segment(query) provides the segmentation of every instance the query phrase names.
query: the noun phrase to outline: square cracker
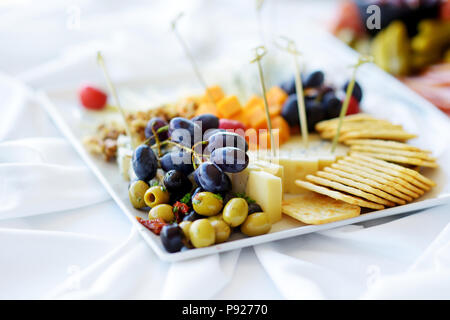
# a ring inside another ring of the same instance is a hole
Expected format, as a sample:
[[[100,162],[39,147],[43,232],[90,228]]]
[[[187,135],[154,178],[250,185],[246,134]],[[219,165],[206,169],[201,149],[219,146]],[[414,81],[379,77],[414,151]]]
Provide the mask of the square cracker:
[[[341,183],[335,182],[331,180],[323,178],[313,175],[307,175],[306,178],[309,182],[312,182],[318,185],[327,187],[357,196],[376,203],[389,206],[393,206],[396,205],[392,202],[379,197],[375,195],[358,189],[353,187],[347,186]]]
[[[424,150],[414,146],[405,143],[394,141],[385,140],[371,139],[349,139],[345,141],[346,146],[347,145],[354,145],[367,146],[380,147],[400,150],[404,150],[422,152],[423,152],[428,154],[432,152],[428,150]]]
[[[347,157],[342,160],[339,160],[338,163],[343,165],[347,168],[351,168],[355,170],[358,170],[358,174],[365,175],[363,176],[369,175],[368,178],[373,179],[380,182],[384,184],[389,184],[396,189],[414,198],[418,198],[425,193],[425,191],[405,180],[396,176],[391,175],[385,172],[379,171],[379,167],[355,158]]]
[[[391,162],[398,163],[414,165],[426,167],[437,168],[438,164],[432,160],[430,161],[416,158],[412,158],[399,155],[388,154],[384,153],[380,153],[360,151],[351,151],[349,156],[356,155],[362,155]]]
[[[308,192],[297,197],[284,201],[282,207],[282,212],[287,215],[306,224],[311,224],[315,225],[328,223],[355,217],[360,215],[361,208],[359,206],[346,203],[342,201],[331,198],[327,196],[312,192]]]
[[[368,152],[382,154],[386,154],[420,159],[428,161],[436,161],[436,158],[432,157],[429,153],[420,151],[415,151],[398,149],[386,147],[371,146],[363,145],[351,145],[350,147],[351,151],[364,152]]]
[[[418,137],[414,134],[409,133],[403,130],[387,130],[383,129],[381,130],[364,130],[348,132],[344,134],[339,137],[339,141],[342,142],[348,139],[363,138],[369,138],[400,141],[404,141]]]
[[[414,178],[431,187],[437,185],[433,181],[425,177],[418,172],[408,168],[381,160],[382,159],[375,159],[367,156],[361,155],[355,155],[353,156],[361,159],[367,162],[371,162],[378,165],[382,166],[386,168],[392,169],[405,174]],[[422,188],[428,190],[430,189],[424,188]]]
[[[295,184],[305,189],[319,193],[328,196],[337,200],[341,200],[345,202],[363,207],[379,210],[384,208],[384,206],[380,204],[365,200],[355,196],[346,194],[339,191],[332,190],[322,186],[317,185],[307,181],[299,180],[295,180]]]
[[[367,114],[361,113],[357,114],[344,117],[343,122],[344,123],[355,121],[364,121],[377,120],[377,119]],[[338,118],[334,118],[329,120],[325,120],[318,123],[317,123],[315,127],[317,131],[321,131],[326,129],[330,127],[337,126],[337,125],[339,121],[339,116]]]

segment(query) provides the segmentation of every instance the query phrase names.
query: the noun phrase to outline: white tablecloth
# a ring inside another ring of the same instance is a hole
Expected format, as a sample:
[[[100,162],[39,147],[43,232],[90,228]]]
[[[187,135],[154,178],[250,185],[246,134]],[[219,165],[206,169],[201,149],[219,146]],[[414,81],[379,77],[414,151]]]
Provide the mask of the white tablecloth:
[[[230,19],[207,31],[213,35],[226,28],[239,45],[239,35],[233,27],[233,19],[254,19],[253,4],[243,4],[239,1],[193,1],[187,9],[185,1],[174,2],[170,7],[162,2],[133,1],[125,7],[121,1],[79,1],[69,7],[56,1],[44,1],[34,5],[25,1],[0,10],[0,36],[2,40],[0,88],[0,298],[60,298],[243,299],[439,298],[450,298],[450,204],[417,213],[350,226],[173,264],[162,262],[133,230],[130,223],[75,152],[54,126],[36,98],[35,89],[51,90],[80,84],[65,83],[60,71],[64,69],[70,56],[118,42],[128,43],[129,37],[139,39],[140,46],[125,49],[132,51],[129,56],[152,53],[154,46],[168,45],[182,59],[182,54],[173,39],[158,37],[167,33],[167,22],[184,6],[192,15],[183,33],[191,34],[190,43],[197,54],[214,55],[214,50],[205,50],[204,32],[189,32],[214,21],[212,13],[228,10]],[[301,3],[286,1],[266,13],[267,17],[294,19],[297,6],[303,8]],[[127,75],[133,78],[150,71],[149,67],[127,64]],[[143,43],[138,31],[148,27],[148,43]],[[153,72],[162,72],[167,65]],[[181,69],[186,60],[180,60]],[[77,72],[76,67],[67,72]]]

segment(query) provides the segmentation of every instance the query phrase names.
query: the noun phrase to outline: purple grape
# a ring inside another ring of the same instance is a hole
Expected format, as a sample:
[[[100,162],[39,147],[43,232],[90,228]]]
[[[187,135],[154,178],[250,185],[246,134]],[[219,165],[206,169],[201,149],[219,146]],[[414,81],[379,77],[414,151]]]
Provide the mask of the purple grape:
[[[186,175],[188,175],[194,170],[192,162],[192,154],[188,152],[181,150],[178,150],[167,153],[160,158],[160,165],[163,170],[167,172],[171,170],[177,170],[182,172]]]
[[[194,173],[194,177],[198,185],[207,191],[214,193],[221,193],[226,192],[231,190],[231,181],[229,177],[215,164],[211,162],[203,162],[197,169]]]
[[[142,144],[136,148],[133,154],[132,159],[132,163],[133,169],[136,175],[140,180],[147,181],[151,180],[155,177],[158,166],[158,162],[156,156],[153,151],[148,145]]]
[[[153,129],[155,132],[160,128],[168,125],[167,121],[159,117],[155,117],[151,119],[150,119],[147,124],[144,131],[146,139],[153,138],[150,140],[150,144],[154,144],[155,143],[155,139],[153,137]],[[161,142],[168,139],[168,131],[163,131],[165,132],[159,132],[158,137]]]
[[[175,117],[170,121],[169,126],[169,135],[172,141],[178,143],[182,145],[190,148],[194,143],[198,135],[198,140],[202,140],[202,135],[201,130],[199,126],[193,122],[187,119],[179,117]]]
[[[249,161],[249,157],[245,152],[240,149],[232,147],[226,147],[220,148],[214,150],[211,154],[210,161],[217,165],[225,172],[231,173],[235,173],[243,171],[248,165]]]
[[[218,132],[211,135],[208,139],[208,144],[206,149],[206,153],[212,153],[216,149],[224,147],[233,147],[238,148],[244,151],[244,152],[248,151],[248,145],[246,141],[243,137],[236,133],[230,132]]]
[[[217,129],[219,126],[219,118],[214,115],[210,114],[202,114],[191,119],[191,121],[192,121],[198,125],[201,126],[202,132],[203,133],[204,133],[209,129]]]

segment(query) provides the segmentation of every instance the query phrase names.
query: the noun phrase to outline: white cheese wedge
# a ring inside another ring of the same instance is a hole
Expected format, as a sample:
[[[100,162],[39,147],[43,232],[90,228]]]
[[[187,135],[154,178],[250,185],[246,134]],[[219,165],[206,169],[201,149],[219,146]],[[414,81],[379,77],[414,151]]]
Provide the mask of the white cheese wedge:
[[[288,193],[297,194],[305,192],[305,190],[295,184],[295,180],[301,179],[303,181],[307,174],[313,174],[319,170],[319,160],[315,157],[306,157],[308,156],[300,157],[301,156],[293,158],[280,158],[279,161],[280,165],[284,167],[283,189],[284,193]]]
[[[250,172],[253,171],[257,171],[261,170],[260,167],[254,164],[249,164],[247,168],[242,171],[238,173],[229,174],[232,184],[232,191],[236,193],[245,193],[248,180]]]
[[[272,174],[282,179],[284,178],[284,167],[278,163],[260,160],[256,160],[254,164],[259,167],[262,171]]]
[[[256,201],[261,207],[269,216],[271,223],[274,223],[281,220],[282,200],[282,179],[272,174],[263,171],[251,170],[249,174],[245,193],[252,199]]]

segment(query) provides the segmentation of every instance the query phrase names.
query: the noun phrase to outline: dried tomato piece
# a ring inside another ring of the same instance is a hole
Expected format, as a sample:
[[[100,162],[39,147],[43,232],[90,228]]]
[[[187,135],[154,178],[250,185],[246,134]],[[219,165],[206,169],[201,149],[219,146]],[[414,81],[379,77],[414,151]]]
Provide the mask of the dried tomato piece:
[[[163,220],[164,219],[159,218],[147,220],[143,219],[139,217],[136,217],[137,221],[143,225],[148,229],[157,235],[159,235],[163,227],[168,224]]]
[[[184,216],[188,213],[190,209],[188,205],[179,201],[177,201],[173,206],[173,212],[176,218],[177,223],[179,223],[183,220]]]

